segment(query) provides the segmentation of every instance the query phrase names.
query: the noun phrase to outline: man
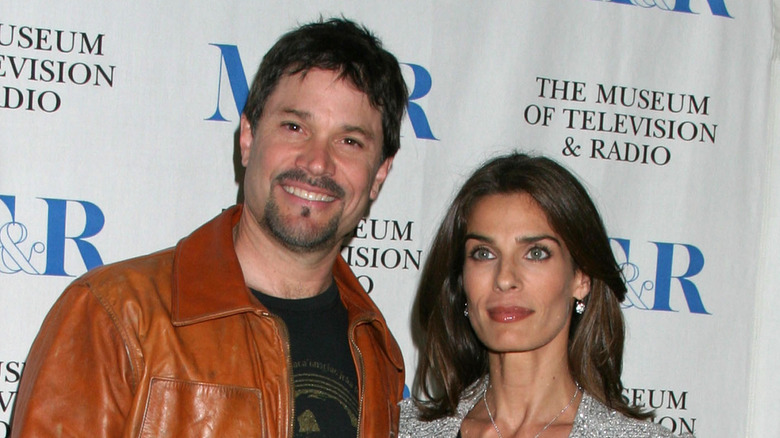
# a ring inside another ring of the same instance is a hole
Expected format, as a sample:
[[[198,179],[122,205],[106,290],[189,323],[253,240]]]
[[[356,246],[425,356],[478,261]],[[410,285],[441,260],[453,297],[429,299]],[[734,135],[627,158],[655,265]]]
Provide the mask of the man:
[[[308,24],[283,36],[264,57],[241,118],[239,144],[245,168],[244,204],[229,209],[168,250],[91,271],[68,288],[47,317],[29,355],[14,414],[11,436],[146,437],[173,436],[267,437],[342,436],[378,437],[395,435],[404,374],[402,356],[382,317],[339,254],[341,245],[376,198],[399,146],[400,126],[408,94],[397,62],[366,29],[344,19]]]

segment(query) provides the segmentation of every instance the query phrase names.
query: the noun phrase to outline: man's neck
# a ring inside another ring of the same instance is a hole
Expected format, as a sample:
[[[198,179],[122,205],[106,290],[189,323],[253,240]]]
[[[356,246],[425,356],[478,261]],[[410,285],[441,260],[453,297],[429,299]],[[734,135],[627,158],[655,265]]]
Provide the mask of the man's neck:
[[[312,297],[326,290],[332,281],[332,269],[339,252],[338,245],[321,251],[301,253],[292,251],[265,233],[256,222],[246,216],[246,209],[239,222],[234,229],[234,247],[248,287],[279,298],[296,299]]]

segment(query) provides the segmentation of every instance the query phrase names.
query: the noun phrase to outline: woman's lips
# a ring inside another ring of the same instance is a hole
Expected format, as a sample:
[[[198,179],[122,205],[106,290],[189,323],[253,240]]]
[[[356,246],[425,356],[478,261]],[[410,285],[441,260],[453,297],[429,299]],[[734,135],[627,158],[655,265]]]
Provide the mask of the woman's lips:
[[[494,307],[488,310],[488,316],[493,320],[497,322],[515,322],[524,319],[534,313],[534,311],[530,309],[522,307],[514,307]]]

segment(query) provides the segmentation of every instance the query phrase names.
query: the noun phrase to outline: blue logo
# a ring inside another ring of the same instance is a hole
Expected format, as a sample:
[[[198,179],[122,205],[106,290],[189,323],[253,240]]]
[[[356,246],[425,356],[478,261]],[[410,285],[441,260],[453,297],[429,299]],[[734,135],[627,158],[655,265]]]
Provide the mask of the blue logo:
[[[428,94],[432,87],[432,79],[430,73],[423,67],[417,64],[401,63],[411,68],[414,75],[414,85],[410,94],[409,98],[407,111],[415,133],[417,138],[424,139],[437,140],[431,131],[427,118],[421,106],[413,101],[420,99]]]
[[[211,116],[205,119],[209,121],[230,122],[222,115],[220,103],[224,81],[222,72],[226,73],[237,115],[241,114],[249,94],[249,86],[237,46],[233,45],[210,43],[220,50],[220,60],[217,87],[217,95],[215,111]],[[410,94],[408,104],[408,115],[416,137],[420,139],[438,140],[432,132],[426,115],[419,103],[415,102],[426,96],[432,89],[432,78],[429,72],[423,67],[417,64],[404,63],[400,64],[411,69],[414,79],[414,85]]]
[[[39,198],[47,204],[47,235],[45,243],[31,238],[27,226],[16,219],[16,196],[0,195],[0,205],[6,209],[9,214],[10,220],[6,222],[0,221],[0,273],[6,274],[25,273],[31,275],[76,276],[65,271],[66,253],[71,254],[66,247],[67,240],[75,243],[77,251],[87,270],[104,264],[96,247],[86,240],[101,232],[106,219],[99,207],[89,201],[60,199]],[[84,228],[74,236],[67,235],[67,222],[68,212],[75,208],[84,216]],[[2,218],[2,208],[0,207],[0,218]]]
[[[705,262],[703,254],[699,248],[693,245],[681,243],[649,242],[656,247],[655,272],[655,279],[648,279],[644,274],[644,270],[631,261],[631,242],[626,239],[610,238],[612,242],[616,243],[622,254],[616,251],[615,255],[623,271],[627,287],[626,299],[623,304],[624,308],[635,308],[643,310],[664,311],[680,311],[671,307],[673,291],[681,291],[690,313],[701,314],[710,314],[705,307],[699,289],[692,279],[703,271]],[[679,268],[686,263],[680,261],[683,257],[687,258],[687,265],[683,269]]]
[[[701,14],[703,10],[703,3],[707,4],[712,15],[733,18],[729,13],[726,7],[725,0],[693,0],[699,7],[695,9],[691,9],[691,0],[595,0],[598,1],[616,3],[641,7],[646,8],[657,8],[665,11],[694,14]]]

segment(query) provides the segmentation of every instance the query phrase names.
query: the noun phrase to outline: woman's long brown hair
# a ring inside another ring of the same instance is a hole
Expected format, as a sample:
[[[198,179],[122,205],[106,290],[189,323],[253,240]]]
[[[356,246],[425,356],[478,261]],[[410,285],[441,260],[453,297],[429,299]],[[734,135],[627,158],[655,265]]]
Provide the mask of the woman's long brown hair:
[[[635,418],[648,418],[650,414],[628,404],[622,395],[621,371],[625,329],[620,304],[625,296],[626,288],[620,269],[613,255],[601,217],[584,187],[571,173],[554,161],[544,157],[533,157],[518,152],[492,159],[476,170],[459,191],[436,234],[422,273],[414,309],[415,339],[420,351],[413,395],[424,420],[430,420],[454,414],[464,390],[488,372],[488,352],[473,331],[464,313],[466,298],[462,283],[465,238],[469,213],[478,200],[492,194],[526,193],[534,199],[545,213],[550,226],[561,238],[570,252],[576,268],[591,278],[591,290],[586,300],[586,311],[581,315],[573,314],[569,337],[568,359],[572,377],[595,398],[611,408]]]

